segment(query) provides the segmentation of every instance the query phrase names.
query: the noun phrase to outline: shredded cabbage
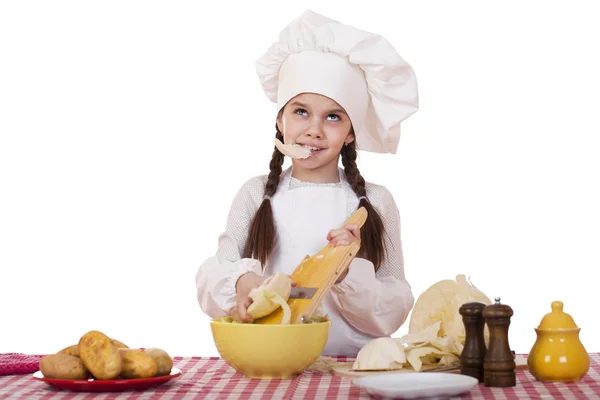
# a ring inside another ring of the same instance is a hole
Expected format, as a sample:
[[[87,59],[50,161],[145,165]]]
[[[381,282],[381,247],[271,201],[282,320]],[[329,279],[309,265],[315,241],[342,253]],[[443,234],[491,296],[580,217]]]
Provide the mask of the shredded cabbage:
[[[431,286],[418,297],[413,308],[409,325],[409,333],[419,333],[424,331],[434,323],[440,320],[440,326],[438,336],[441,337],[448,336],[464,345],[465,335],[465,329],[462,317],[459,312],[459,308],[464,304],[470,302],[480,302],[487,305],[492,303],[488,296],[474,286],[471,282],[467,280],[465,275],[457,275],[455,280],[443,280],[436,283]],[[489,338],[488,330],[486,325],[484,334],[487,346]]]

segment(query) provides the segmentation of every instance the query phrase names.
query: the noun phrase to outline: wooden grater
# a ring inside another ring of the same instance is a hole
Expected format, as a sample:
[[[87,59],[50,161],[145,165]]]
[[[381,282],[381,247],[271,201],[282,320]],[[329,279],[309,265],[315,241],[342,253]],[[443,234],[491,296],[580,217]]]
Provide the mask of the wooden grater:
[[[288,298],[288,304],[291,310],[291,318],[290,323],[294,324],[310,321],[327,293],[335,283],[339,276],[344,273],[360,248],[360,246],[356,241],[348,245],[333,246],[329,243],[317,253],[302,260],[290,277],[296,282],[298,291],[304,288],[310,292],[311,288],[317,288],[310,298]],[[355,224],[361,229],[369,215],[364,207],[360,207],[341,225]],[[284,311],[279,307],[276,311],[264,317],[253,321],[258,324],[280,324]]]

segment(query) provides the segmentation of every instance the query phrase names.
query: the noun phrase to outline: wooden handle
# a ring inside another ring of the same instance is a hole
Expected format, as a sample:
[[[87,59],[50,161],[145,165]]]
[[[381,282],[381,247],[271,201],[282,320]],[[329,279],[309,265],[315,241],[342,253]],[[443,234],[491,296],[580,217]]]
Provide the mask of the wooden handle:
[[[359,229],[364,225],[368,216],[368,213],[364,207],[360,207],[360,208],[353,212],[346,220],[342,225],[342,227],[347,224],[354,224],[358,225]]]

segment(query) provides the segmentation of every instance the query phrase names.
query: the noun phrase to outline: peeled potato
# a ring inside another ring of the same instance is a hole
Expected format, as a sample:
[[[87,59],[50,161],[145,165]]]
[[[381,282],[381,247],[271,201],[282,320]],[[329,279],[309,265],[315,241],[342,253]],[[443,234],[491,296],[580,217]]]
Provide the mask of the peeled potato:
[[[40,370],[44,376],[44,377],[54,379],[79,380],[87,380],[89,376],[89,372],[80,358],[70,355],[62,353],[47,355],[41,358],[39,365]]]
[[[119,352],[123,362],[122,369],[119,375],[123,378],[131,379],[142,378],[149,378],[155,376],[158,370],[158,365],[154,358],[142,350],[140,349],[130,349],[120,348]]]
[[[79,357],[79,349],[78,344],[76,344],[67,347],[59,351],[58,354],[65,354],[77,357]]]
[[[173,362],[171,357],[169,356],[167,352],[161,349],[155,348],[149,348],[144,350],[144,352],[152,357],[156,361],[158,368],[156,375],[161,376],[170,374],[173,366]]]
[[[79,344],[79,349],[80,357],[86,367],[96,379],[102,380],[115,379],[121,372],[123,363],[118,348],[114,345],[109,337],[98,331],[90,331],[81,337]]]

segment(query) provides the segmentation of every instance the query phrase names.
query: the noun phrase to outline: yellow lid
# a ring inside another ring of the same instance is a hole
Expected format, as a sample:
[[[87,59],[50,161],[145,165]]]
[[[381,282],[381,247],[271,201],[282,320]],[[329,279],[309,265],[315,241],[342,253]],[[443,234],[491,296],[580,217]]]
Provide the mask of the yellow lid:
[[[569,314],[563,312],[563,303],[560,301],[555,301],[551,303],[552,312],[548,313],[543,317],[538,329],[552,330],[557,329],[567,329],[578,328],[573,319]]]

